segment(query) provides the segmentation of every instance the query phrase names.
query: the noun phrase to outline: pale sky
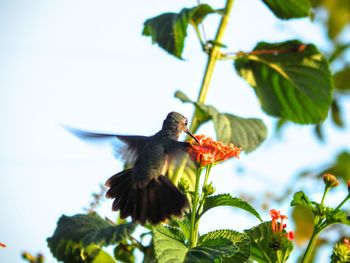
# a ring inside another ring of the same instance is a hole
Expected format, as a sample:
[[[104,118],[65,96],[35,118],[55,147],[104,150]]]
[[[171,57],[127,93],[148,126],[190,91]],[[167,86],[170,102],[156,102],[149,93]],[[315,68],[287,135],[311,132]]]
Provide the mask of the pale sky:
[[[146,19],[168,11],[178,12],[184,7],[193,7],[197,1],[120,1],[22,0],[1,0],[0,6],[0,118],[2,125],[1,133],[0,166],[1,181],[0,186],[0,241],[9,247],[0,250],[0,262],[21,262],[20,254],[24,249],[34,254],[43,252],[48,262],[55,262],[46,246],[46,238],[52,235],[58,219],[62,214],[71,215],[81,213],[91,199],[91,193],[99,190],[99,184],[121,169],[121,163],[114,159],[108,147],[98,147],[81,142],[62,128],[60,123],[80,128],[127,134],[151,135],[160,129],[163,120],[169,111],[178,111],[190,118],[193,110],[189,104],[183,104],[172,96],[176,90],[181,90],[191,98],[196,99],[206,59],[201,51],[193,30],[189,28],[184,55],[185,61],[178,60],[151,43],[151,39],[141,36],[143,23]],[[327,144],[319,144],[307,126],[293,125],[286,129],[282,140],[271,140],[273,119],[262,113],[253,91],[235,72],[231,61],[218,63],[208,95],[207,102],[222,111],[245,117],[261,117],[270,128],[269,139],[257,151],[214,168],[211,177],[218,193],[228,192],[234,195],[246,188],[248,193],[275,189],[281,193],[289,179],[299,170],[310,165],[314,167],[329,161],[339,151],[350,147],[349,133],[330,128],[326,130]],[[260,41],[276,42],[296,38],[317,44],[322,48],[327,48],[322,30],[306,18],[282,23],[258,0],[236,0],[225,39],[229,51],[249,51]],[[220,208],[207,214],[201,222],[200,231],[205,232],[219,228],[232,228],[241,231],[259,223],[251,216],[240,212],[236,209]],[[208,37],[214,32],[219,18],[212,14],[205,22]],[[110,210],[111,200],[105,202],[99,213],[110,218],[115,216]],[[248,170],[243,176],[236,173],[237,164],[246,166]],[[210,1],[214,8],[223,8],[224,1]],[[211,127],[207,126],[200,131],[215,137]],[[344,105],[347,116],[350,112],[350,105]],[[268,219],[268,214],[261,213],[263,219]],[[290,210],[288,204],[280,209]]]

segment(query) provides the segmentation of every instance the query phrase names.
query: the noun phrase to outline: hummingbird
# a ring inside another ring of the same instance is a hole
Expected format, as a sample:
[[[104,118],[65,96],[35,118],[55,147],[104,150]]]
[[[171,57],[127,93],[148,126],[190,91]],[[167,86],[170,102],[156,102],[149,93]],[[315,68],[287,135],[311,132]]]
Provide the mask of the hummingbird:
[[[125,143],[125,147],[121,148],[119,154],[124,161],[132,167],[117,173],[108,179],[105,184],[109,188],[106,194],[106,198],[113,198],[112,211],[120,211],[120,218],[126,218],[130,215],[133,222],[138,222],[144,225],[147,221],[153,224],[157,224],[173,216],[181,216],[186,208],[189,206],[186,196],[168,179],[167,175],[169,163],[184,156],[191,145],[189,142],[183,142],[178,140],[181,133],[185,132],[196,141],[199,142],[189,131],[187,127],[189,121],[182,114],[175,112],[170,112],[164,121],[161,130],[152,136],[123,135],[88,132],[67,128],[77,136],[85,139],[104,138],[116,138]]]

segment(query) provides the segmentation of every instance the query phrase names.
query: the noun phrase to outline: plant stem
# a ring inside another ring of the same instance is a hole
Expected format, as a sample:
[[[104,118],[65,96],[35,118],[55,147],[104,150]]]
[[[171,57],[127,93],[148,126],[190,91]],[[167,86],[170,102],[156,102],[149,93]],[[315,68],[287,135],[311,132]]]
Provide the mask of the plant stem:
[[[206,99],[207,94],[212,77],[216,63],[220,56],[220,46],[214,44],[209,54],[209,55],[205,71],[201,85],[200,91],[197,99],[197,103],[204,103]],[[234,0],[227,0],[224,12],[219,26],[216,35],[214,42],[217,43],[221,43],[228,23],[228,21],[233,4]],[[195,133],[199,126],[199,121],[197,117],[198,116],[198,112],[196,109],[191,122],[190,131]]]
[[[327,194],[331,187],[327,186],[326,186],[322,197],[321,204],[322,206],[324,203],[324,201]]]
[[[202,81],[201,86],[197,100],[197,103],[205,103],[206,98],[216,63],[220,58],[220,51],[221,47],[218,45],[213,45],[212,49],[210,50],[208,59],[204,75]],[[214,42],[217,43],[221,43],[223,39],[224,33],[226,29],[233,4],[234,0],[227,0],[220,24],[218,28]],[[172,180],[176,186],[178,181],[182,175],[186,165],[187,159],[188,158],[184,158],[184,159],[174,172],[174,176]],[[196,109],[192,117],[191,123],[189,129],[190,133],[195,133],[197,130],[200,124],[198,117],[198,110]]]
[[[317,226],[315,226],[312,235],[305,252],[301,261],[301,263],[308,263],[313,250],[319,234],[320,232]]]
[[[192,205],[191,214],[191,222],[190,235],[189,246],[190,248],[196,246],[198,233],[198,229],[196,226],[197,207],[198,203],[199,195],[199,190],[200,176],[203,168],[199,167],[196,172],[196,179],[194,192]]]
[[[335,211],[341,208],[350,198],[350,194],[348,194],[346,198],[336,207],[334,211]]]
[[[210,172],[212,165],[208,165],[206,168],[205,179],[204,180],[203,187],[207,185]]]

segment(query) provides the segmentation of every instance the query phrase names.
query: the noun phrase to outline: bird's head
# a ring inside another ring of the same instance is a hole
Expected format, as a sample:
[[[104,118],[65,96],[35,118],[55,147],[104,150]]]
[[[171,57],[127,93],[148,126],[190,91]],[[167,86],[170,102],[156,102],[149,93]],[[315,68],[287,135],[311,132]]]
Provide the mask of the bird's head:
[[[186,133],[197,141],[193,135],[189,132],[187,125],[188,125],[188,121],[186,117],[185,118],[182,114],[175,112],[170,112],[167,116],[163,123],[163,125],[162,130],[163,130],[175,136],[176,140],[182,132],[186,132]]]

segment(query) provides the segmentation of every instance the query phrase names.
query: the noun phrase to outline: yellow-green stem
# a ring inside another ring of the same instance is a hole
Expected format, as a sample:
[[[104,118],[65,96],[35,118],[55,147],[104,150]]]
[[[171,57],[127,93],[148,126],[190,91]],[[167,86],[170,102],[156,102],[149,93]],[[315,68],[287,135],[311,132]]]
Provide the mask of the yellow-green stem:
[[[203,103],[205,102],[208,91],[214,70],[216,63],[220,56],[220,49],[221,49],[219,45],[213,45],[213,46],[209,54],[204,76],[201,85],[200,91],[197,100],[198,103]],[[234,0],[227,0],[223,15],[215,38],[214,43],[222,43],[223,38],[228,22],[228,21],[233,4]],[[197,117],[198,112],[196,109],[191,122],[190,131],[194,133],[198,129],[199,125],[199,121]]]
[[[341,208],[350,198],[350,194],[348,194],[346,198],[339,204],[335,210],[335,211]]]
[[[216,63],[220,58],[220,51],[221,47],[218,45],[213,45],[209,55],[204,75],[202,81],[199,93],[197,100],[197,103],[205,103],[206,98],[212,77]],[[233,4],[234,0],[227,0],[222,18],[215,37],[214,43],[222,43],[224,33],[226,29]],[[177,185],[178,181],[182,175],[186,165],[187,159],[188,158],[184,158],[184,159],[174,172],[174,176],[172,180],[175,185]],[[196,109],[193,115],[189,130],[190,132],[195,133],[199,126],[198,112]]]
[[[320,232],[317,227],[316,225],[315,227],[310,240],[307,247],[305,252],[301,261],[301,263],[308,263],[310,259],[312,253],[316,242],[319,234]]]
[[[198,233],[198,229],[196,226],[197,207],[199,198],[199,190],[200,176],[203,168],[199,167],[196,172],[196,179],[194,192],[192,205],[191,212],[191,223],[190,234],[189,247],[193,247],[196,246]]]

